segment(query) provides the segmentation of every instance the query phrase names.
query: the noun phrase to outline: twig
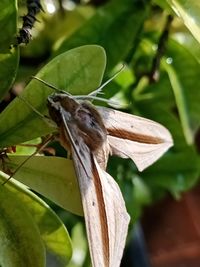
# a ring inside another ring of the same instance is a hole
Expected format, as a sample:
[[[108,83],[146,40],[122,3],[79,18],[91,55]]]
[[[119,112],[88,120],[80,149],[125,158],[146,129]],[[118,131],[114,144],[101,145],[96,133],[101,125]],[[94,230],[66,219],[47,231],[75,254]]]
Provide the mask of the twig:
[[[166,44],[168,40],[170,27],[173,19],[173,17],[172,15],[168,15],[167,18],[163,31],[161,35],[158,43],[157,52],[153,59],[152,66],[151,70],[149,74],[149,83],[153,83],[157,81],[158,81],[159,77],[160,62],[163,56],[166,49]]]

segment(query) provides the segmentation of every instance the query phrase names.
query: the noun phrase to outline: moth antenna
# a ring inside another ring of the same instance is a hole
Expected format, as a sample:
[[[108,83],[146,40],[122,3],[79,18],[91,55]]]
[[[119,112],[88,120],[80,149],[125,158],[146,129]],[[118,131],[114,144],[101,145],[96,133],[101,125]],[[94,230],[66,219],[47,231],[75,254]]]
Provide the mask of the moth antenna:
[[[91,96],[101,93],[102,89],[116,77],[124,68],[126,66],[123,64],[121,68],[109,79],[94,91],[87,95],[90,96]]]
[[[60,89],[49,83],[35,76],[31,76],[32,78],[42,83],[55,91],[61,93],[63,93],[69,96],[73,96],[71,94],[65,91]]]
[[[2,184],[3,187],[12,177],[13,179],[13,177],[26,162],[33,157],[38,153],[44,149],[49,143],[49,142],[53,140],[53,136],[48,137],[47,139],[41,147],[40,147],[32,154],[21,163],[9,177],[9,178],[5,180]]]
[[[109,79],[103,84],[94,91],[89,94],[85,96],[86,95],[76,95],[74,96],[67,92],[63,90],[59,89],[58,88],[43,80],[35,76],[32,76],[32,78],[37,80],[41,82],[52,89],[60,93],[62,93],[72,97],[76,99],[87,100],[85,99],[94,100],[98,100],[104,102],[105,102],[116,107],[119,107],[120,105],[120,104],[114,101],[106,99],[99,97],[95,96],[98,94],[104,94],[102,91],[103,88],[109,83],[124,69],[125,65],[123,64],[121,68]],[[30,107],[34,109],[37,114],[39,112],[32,107]],[[30,105],[28,102],[27,104],[30,106]]]
[[[83,100],[97,100],[103,102],[105,102],[111,105],[120,106],[120,104],[118,102],[110,100],[110,99],[103,98],[95,96],[89,95],[84,96],[80,95],[76,95],[78,96],[74,96],[74,98],[80,100],[78,99]]]

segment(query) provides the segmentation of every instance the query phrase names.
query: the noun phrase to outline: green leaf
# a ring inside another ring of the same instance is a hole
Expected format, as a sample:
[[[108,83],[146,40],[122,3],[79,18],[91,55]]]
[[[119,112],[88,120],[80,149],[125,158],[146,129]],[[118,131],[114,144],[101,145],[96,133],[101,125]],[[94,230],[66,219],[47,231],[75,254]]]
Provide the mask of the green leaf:
[[[164,59],[162,63],[164,67],[168,74],[174,94],[178,111],[183,129],[184,134],[188,144],[192,144],[194,140],[194,135],[200,125],[200,120],[199,116],[200,110],[200,92],[198,87],[200,74],[200,65],[196,58],[183,46],[174,41],[171,41],[168,48],[167,55],[172,61],[169,65]]]
[[[51,259],[56,265],[56,267],[65,267],[69,261],[71,257],[72,253],[71,241],[70,240],[69,235],[64,225],[57,216],[48,206],[48,205],[37,196],[29,190],[23,185],[15,181],[9,181],[6,186],[16,197],[20,199],[23,205],[26,209],[31,215],[34,222],[37,226],[40,233],[41,237],[44,242],[46,249],[47,258],[47,262],[46,266],[49,266],[48,261],[48,257],[50,254]],[[3,175],[0,179],[1,182],[8,178],[8,175]]]
[[[190,31],[186,32],[185,31],[183,32],[178,32],[172,35],[173,40],[174,39],[186,48],[198,61],[200,64],[200,45],[196,39],[188,32]]]
[[[169,130],[173,137],[174,145],[176,149],[180,150],[186,146],[186,143],[181,124],[176,114],[171,111],[174,110],[175,104],[174,98],[170,82],[166,73],[161,72],[161,76],[158,82],[151,84],[145,83],[144,87],[139,84],[144,82],[142,81],[139,83],[137,88],[134,90],[133,95],[134,106],[133,113],[143,117],[148,118],[155,121],[160,123],[166,127]]]
[[[72,161],[64,158],[52,157],[36,156],[29,159],[19,170],[14,176],[14,178],[28,186],[32,189],[49,199],[63,208],[69,211],[78,215],[83,215],[82,206],[81,202],[79,189]],[[12,172],[22,163],[27,159],[27,156],[9,156],[9,160],[7,166]]]
[[[186,102],[188,102],[187,101],[184,96],[184,89],[182,85],[180,80],[178,78],[178,73],[170,65],[166,65],[166,69],[168,73],[170,81],[171,81],[172,88],[173,88],[176,101],[179,112],[180,118],[182,123],[183,129],[185,136],[186,139],[189,145],[193,143],[193,135],[191,130],[190,123],[189,114]]]
[[[1,13],[0,18],[1,32],[2,32],[0,40],[0,48],[1,46],[0,55],[0,81],[1,85],[0,92],[0,100],[4,97],[6,93],[9,89],[15,78],[18,66],[19,53],[18,49],[10,49],[11,44],[13,44],[14,36],[16,36],[17,26],[17,7],[16,0],[4,0],[0,1],[0,7]]]
[[[155,4],[159,6],[166,11],[169,11],[171,14],[171,8],[169,4],[166,0],[153,0],[153,4]]]
[[[194,0],[167,0],[167,1],[170,5],[174,11],[183,21],[186,26],[197,40],[200,44],[200,1]]]
[[[169,40],[167,49],[161,62],[160,73],[160,78],[158,82],[151,84],[149,84],[147,79],[141,79],[133,93],[134,100],[134,104],[139,110],[141,115],[156,120],[156,117],[161,117],[162,113],[156,111],[157,109],[165,111],[163,112],[164,118],[160,121],[168,127],[177,138],[175,144],[183,140],[181,132],[183,131],[188,144],[192,144],[194,141],[194,136],[200,125],[199,112],[200,114],[200,104],[199,106],[200,99],[199,86],[198,88],[200,73],[200,65],[197,59],[188,48],[173,40]],[[165,115],[164,112],[171,113],[171,117],[177,117],[176,113],[171,111],[177,109],[179,114],[182,130],[178,125],[179,123],[177,118],[172,125],[172,120],[170,119],[171,123],[168,123],[168,119]],[[148,55],[152,53],[149,50],[153,43],[145,39],[142,43],[142,51],[148,50]],[[142,60],[139,65],[143,64]]]
[[[72,247],[70,238],[66,228],[59,218],[47,205],[47,204],[40,199],[30,191],[26,190],[26,195],[18,192],[27,209],[31,214],[40,231],[41,237],[45,244],[47,257],[46,262],[47,260],[46,266],[48,267],[50,265],[49,258],[51,262],[53,261],[56,267],[66,267],[71,258],[72,254]]]
[[[1,246],[0,255],[0,266],[7,267],[25,267],[30,266],[45,267],[45,252],[43,244],[37,227],[32,219],[31,215],[26,209],[20,199],[12,192],[8,190],[5,186],[1,186],[0,193],[0,248]]]
[[[98,9],[95,15],[90,19],[72,35],[65,40],[63,42],[60,47],[55,53],[58,54],[74,47],[86,44],[98,44],[102,46],[106,50],[107,60],[107,70],[111,69],[119,62],[125,58],[133,47],[137,39],[142,26],[145,19],[147,15],[148,7],[148,1],[128,0],[115,0],[108,3],[108,4]]]
[[[16,146],[16,147],[15,155],[31,155],[36,152],[37,148],[38,150],[38,145],[41,144],[42,141],[41,138],[36,138],[36,139],[28,141],[20,145]]]
[[[36,76],[59,88],[74,94],[86,94],[97,88],[101,82],[106,62],[105,52],[100,46],[92,45],[79,47],[60,55],[47,64]],[[0,147],[5,147],[21,143],[49,133],[55,130],[26,103],[21,99],[17,98],[0,114]],[[46,107],[47,97],[54,91],[40,82],[35,80],[32,80],[23,92],[22,97],[41,114],[47,114],[47,105]]]
[[[87,266],[89,265],[84,265],[84,262],[86,258],[88,251],[88,247],[86,238],[85,231],[83,223],[78,223],[72,228],[71,237],[72,235],[72,240],[74,251],[73,257],[71,261],[68,266],[69,267],[78,267]]]
[[[186,145],[187,146],[180,121],[178,119],[169,109],[168,111],[163,103],[164,102],[159,102],[160,100],[155,97],[151,100],[144,100],[136,103],[137,107],[137,108],[142,116],[153,120],[160,123],[166,127],[169,130],[173,137],[174,143],[174,147],[176,150],[180,150],[185,149]],[[159,86],[154,89],[159,89]],[[162,87],[162,83],[161,82],[160,87]]]
[[[175,197],[179,197],[181,193],[190,189],[197,183],[199,176],[200,171],[199,164],[199,159],[193,148],[187,147],[185,149],[179,152],[175,153],[169,153],[163,157],[157,162],[151,166],[146,170],[142,174],[143,179],[144,177],[146,183],[151,187],[164,188],[172,193]]]

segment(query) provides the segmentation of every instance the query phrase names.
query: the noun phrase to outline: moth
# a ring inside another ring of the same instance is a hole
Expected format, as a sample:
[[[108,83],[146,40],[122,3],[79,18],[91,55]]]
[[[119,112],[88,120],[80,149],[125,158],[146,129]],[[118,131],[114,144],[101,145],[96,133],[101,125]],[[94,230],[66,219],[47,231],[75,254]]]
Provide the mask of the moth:
[[[92,105],[86,102],[79,103],[74,99],[65,94],[55,94],[48,97],[48,107],[50,116],[56,123],[59,128],[59,138],[61,143],[66,149],[71,151],[75,170],[79,185],[84,213],[92,263],[93,267],[101,266],[110,267],[119,266],[125,244],[129,221],[129,216],[126,210],[123,198],[117,184],[111,176],[105,172],[108,157],[109,147],[107,137],[107,132],[100,114]]]
[[[109,155],[116,155],[125,158],[131,158],[135,163],[139,170],[141,171],[157,160],[168,149],[173,145],[173,140],[168,130],[158,123],[139,117],[108,108],[102,107],[95,107],[84,99],[93,99],[95,94],[98,93],[105,84],[87,96],[73,96],[65,92],[60,91],[49,96],[47,100],[47,105],[51,119],[56,123],[59,141],[71,153],[80,191],[86,226],[88,240],[92,264],[95,267],[119,267],[125,245],[130,218],[126,210],[125,204],[120,190],[114,179],[106,172],[106,168]],[[43,81],[46,85],[50,85]]]
[[[128,230],[129,218],[121,192],[117,184],[114,180],[106,171],[107,162],[109,154],[132,159],[140,171],[146,168],[159,158],[163,153],[173,145],[172,137],[167,129],[158,123],[139,117],[104,107],[95,107],[91,104],[85,101],[77,101],[76,97],[71,96],[65,93],[56,93],[48,97],[47,102],[50,117],[57,125],[59,129],[59,138],[60,142],[67,150],[71,151],[75,170],[79,185],[84,213],[92,263],[94,267],[100,266],[111,267],[116,267],[120,265],[121,260]]]

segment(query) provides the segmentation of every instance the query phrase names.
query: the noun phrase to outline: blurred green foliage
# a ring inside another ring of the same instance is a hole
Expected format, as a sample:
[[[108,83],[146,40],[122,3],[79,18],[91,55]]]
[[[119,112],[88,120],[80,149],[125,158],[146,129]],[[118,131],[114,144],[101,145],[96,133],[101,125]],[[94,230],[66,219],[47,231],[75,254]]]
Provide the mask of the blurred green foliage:
[[[200,146],[200,51],[200,3],[195,0],[151,0],[118,0],[96,1],[68,1],[45,0],[41,1],[44,11],[39,14],[34,27],[31,32],[32,38],[29,44],[15,47],[16,39],[21,22],[21,15],[26,14],[26,7],[23,1],[3,0],[0,4],[0,26],[3,33],[0,43],[0,107],[2,112],[0,116],[0,147],[4,148],[40,137],[52,131],[28,106],[18,99],[11,101],[12,97],[24,89],[31,75],[35,75],[44,65],[38,76],[60,88],[75,94],[86,94],[100,85],[105,70],[104,80],[110,78],[123,63],[126,68],[104,89],[106,97],[120,101],[124,111],[148,118],[161,123],[169,129],[174,139],[174,146],[157,162],[140,174],[132,161],[112,157],[109,162],[108,171],[117,181],[122,191],[132,223],[141,216],[143,207],[157,201],[167,193],[172,194],[177,199],[181,197],[181,193],[190,189],[198,183],[200,169],[200,160],[199,156]],[[71,235],[75,253],[70,263],[68,263],[71,256],[71,242],[64,226],[53,212],[37,197],[20,185],[14,183],[1,190],[0,221],[3,230],[0,236],[0,243],[5,237],[9,242],[8,227],[15,233],[19,228],[19,236],[24,229],[24,235],[15,238],[24,238],[25,234],[31,237],[25,241],[26,246],[34,247],[29,252],[32,259],[43,239],[48,253],[46,264],[42,253],[37,259],[37,266],[48,266],[48,260],[54,261],[57,267],[68,266],[73,267],[88,266],[88,252],[80,219],[53,206],[63,219]],[[27,168],[23,167],[17,174],[16,178],[37,190],[40,186],[40,193],[69,210],[81,214],[79,201],[62,205],[65,200],[62,196],[65,191],[58,196],[54,178],[57,174],[52,170],[58,159],[56,157],[54,162],[49,160],[42,170],[43,160],[37,170],[38,161],[31,160]],[[46,97],[53,91],[33,80],[24,91],[25,99],[40,112],[46,115]],[[17,259],[6,246],[5,250],[10,259],[6,266],[23,266],[24,258]],[[4,172],[15,167],[21,161],[13,155],[8,165],[1,159]],[[16,204],[22,206],[26,204],[16,217],[8,215],[13,202],[13,210]],[[66,156],[58,144],[49,144],[49,150],[53,147],[57,156]],[[38,144],[38,139],[28,143],[34,146],[27,146],[24,153],[28,156]],[[45,183],[40,181],[41,177],[49,178],[53,186],[45,187]],[[66,168],[60,167],[62,174],[58,179],[61,186]],[[68,168],[69,183],[74,176],[73,169]],[[9,204],[4,220],[1,214]],[[103,50],[95,44],[101,46],[106,50],[107,65]],[[6,259],[0,253],[0,265]],[[28,227],[36,233],[33,239]],[[2,181],[6,179],[5,173],[1,172]],[[16,155],[21,154],[19,145],[18,147]],[[22,223],[19,217],[28,218]],[[33,185],[34,175],[38,177]],[[49,169],[53,171],[51,178]],[[17,202],[13,201],[16,196]],[[7,200],[3,201],[5,195]],[[45,235],[45,230],[49,235]]]

